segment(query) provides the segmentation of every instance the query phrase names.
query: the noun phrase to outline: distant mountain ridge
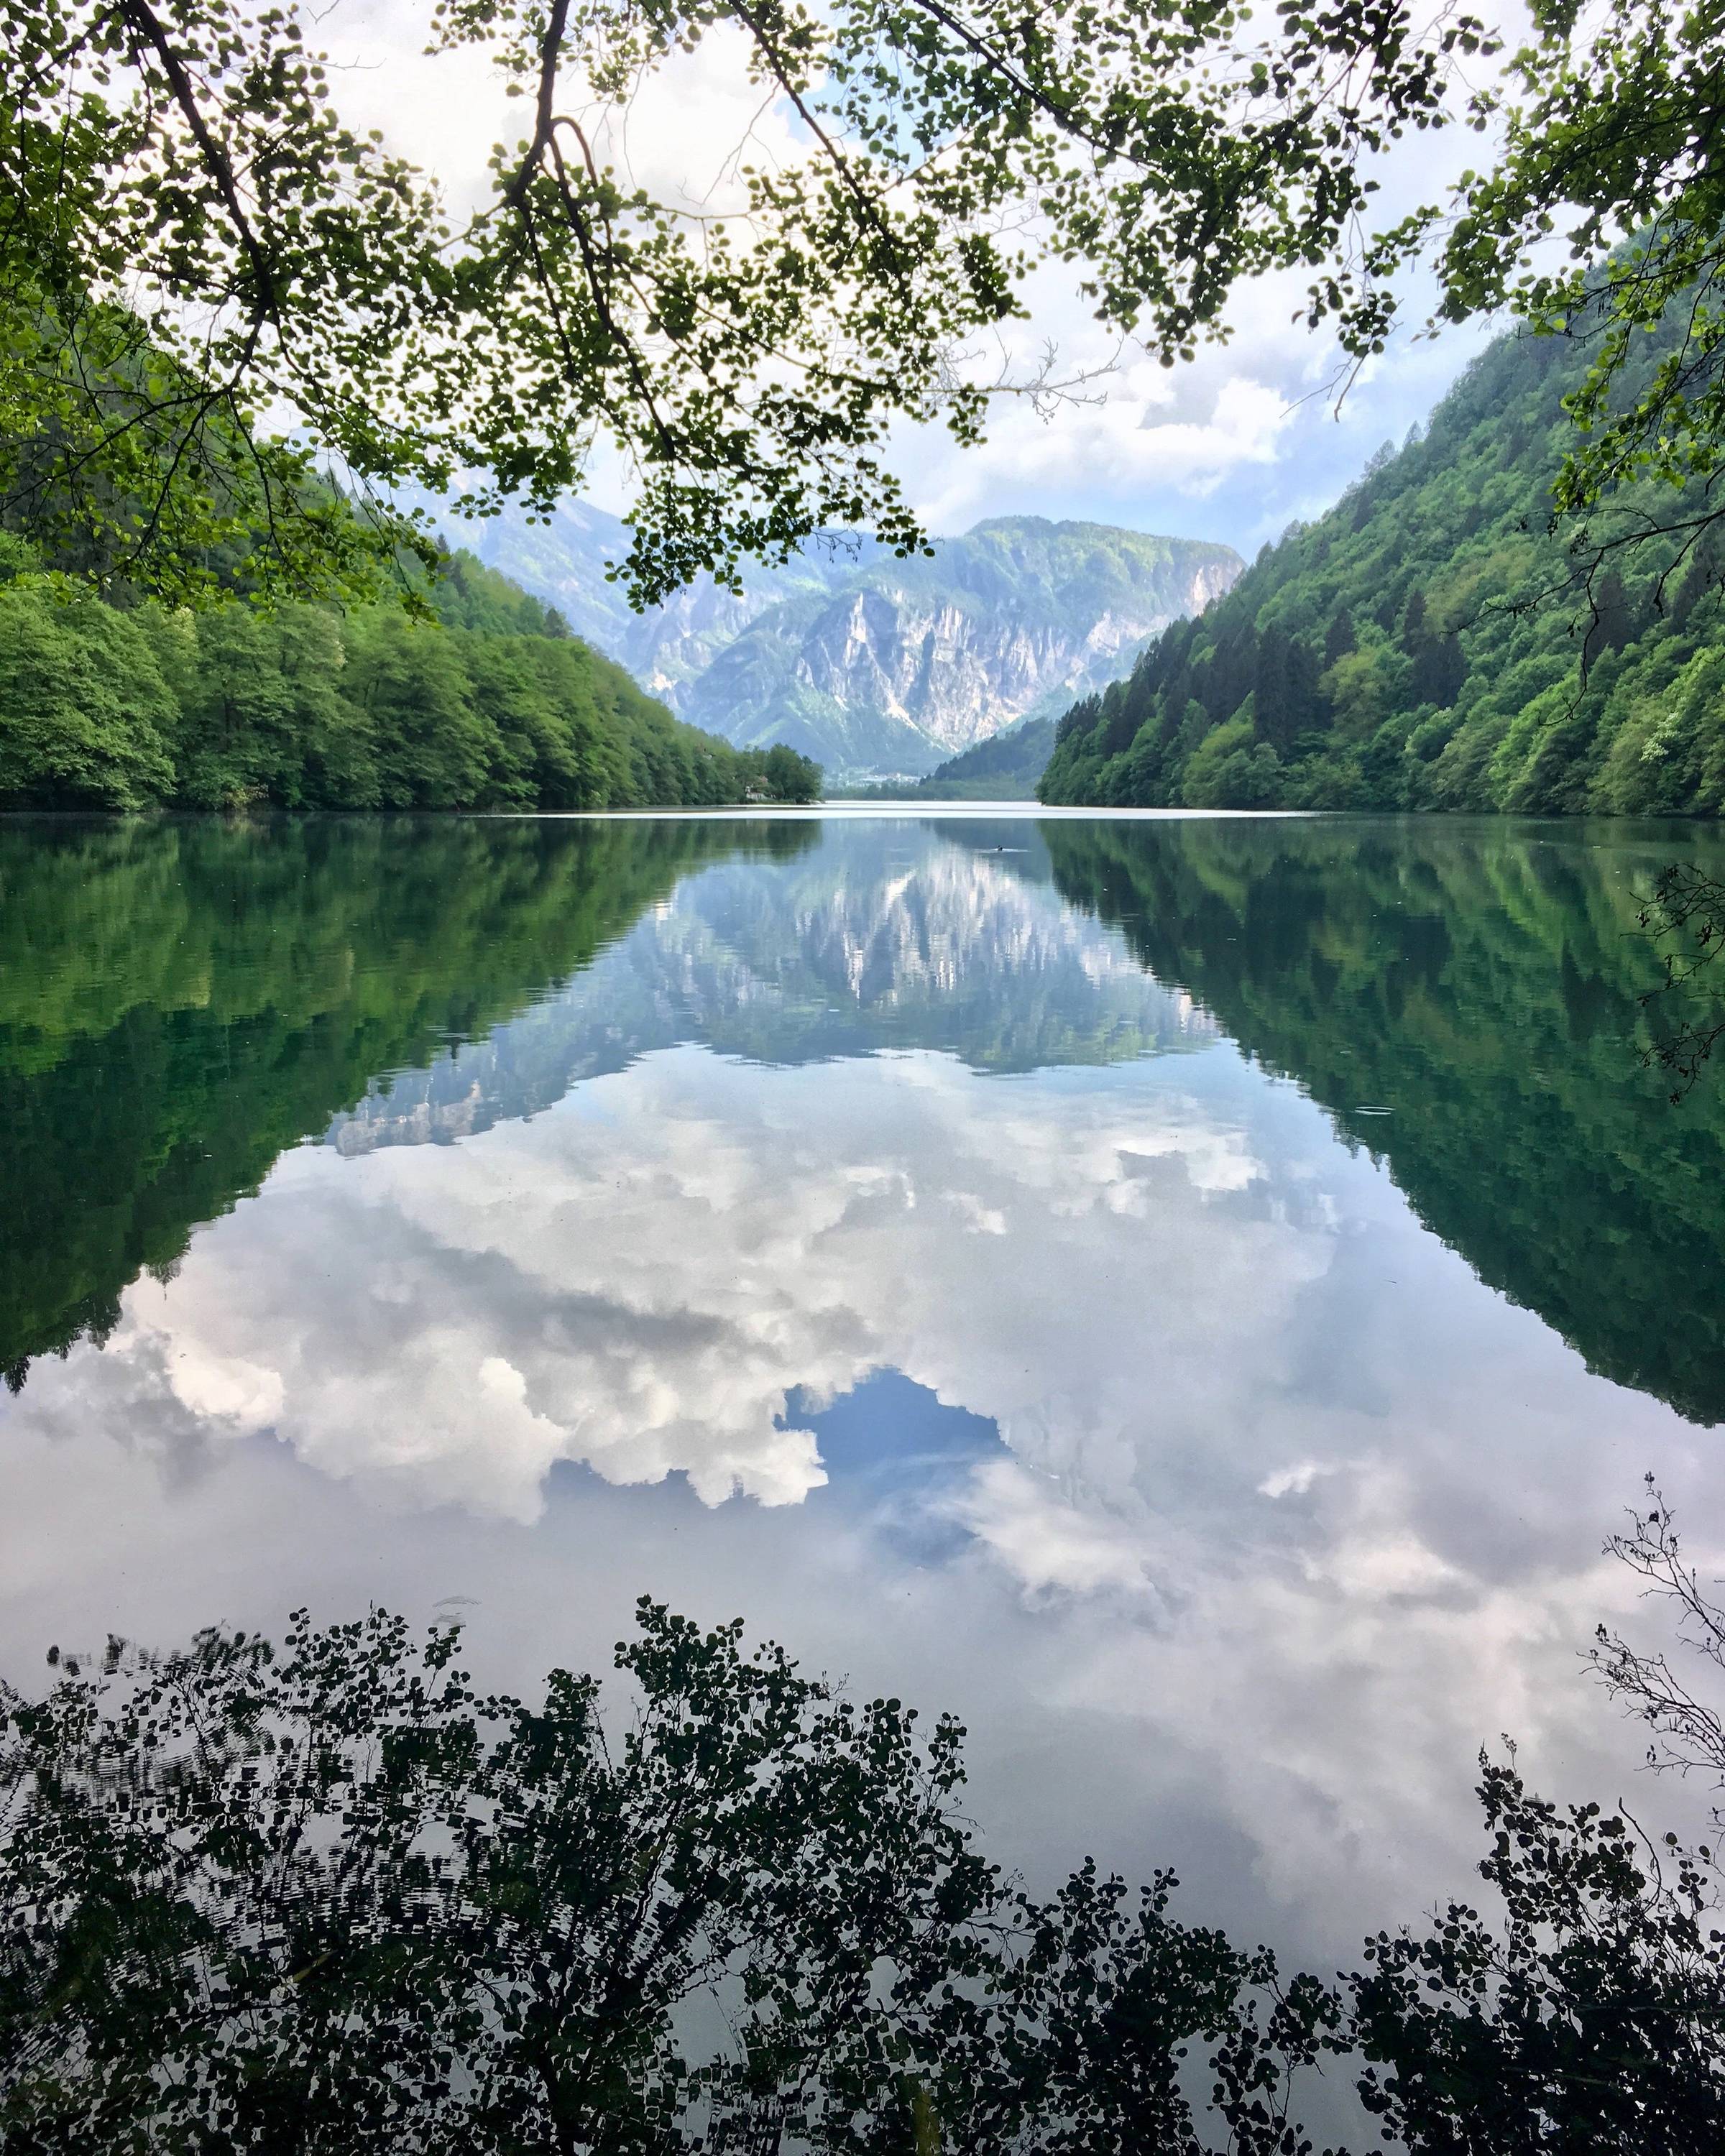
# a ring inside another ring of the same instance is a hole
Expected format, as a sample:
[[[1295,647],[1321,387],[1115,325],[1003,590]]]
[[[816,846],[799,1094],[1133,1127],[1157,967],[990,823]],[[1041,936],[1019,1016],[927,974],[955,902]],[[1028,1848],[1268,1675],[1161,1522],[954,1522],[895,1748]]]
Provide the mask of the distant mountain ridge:
[[[1046,716],[1025,720],[954,756],[916,782],[867,790],[871,797],[916,799],[1034,800],[1036,786],[1053,751],[1056,721]]]
[[[841,534],[819,540],[787,565],[750,563],[745,592],[737,596],[708,581],[687,588],[661,605],[639,613],[630,606],[624,583],[608,580],[608,563],[623,559],[629,546],[629,530],[621,519],[591,504],[576,500],[557,507],[547,523],[530,525],[507,514],[452,531],[462,547],[558,609],[577,636],[621,664],[651,693],[678,709],[685,687],[757,616],[784,598],[824,590],[881,551],[874,542]],[[438,506],[428,498],[422,505],[435,516]]]
[[[1100,526],[1019,516],[988,520],[962,537],[937,542],[934,556],[899,560],[872,541],[827,534],[783,567],[751,565],[741,597],[705,583],[640,615],[603,569],[627,550],[626,527],[604,512],[578,502],[536,527],[501,517],[462,535],[480,557],[557,608],[581,638],[618,660],[684,718],[744,747],[783,742],[824,764],[831,781],[887,774],[915,777],[1025,719],[1049,715],[1118,675],[1153,634],[1230,589],[1245,566],[1230,547]]]

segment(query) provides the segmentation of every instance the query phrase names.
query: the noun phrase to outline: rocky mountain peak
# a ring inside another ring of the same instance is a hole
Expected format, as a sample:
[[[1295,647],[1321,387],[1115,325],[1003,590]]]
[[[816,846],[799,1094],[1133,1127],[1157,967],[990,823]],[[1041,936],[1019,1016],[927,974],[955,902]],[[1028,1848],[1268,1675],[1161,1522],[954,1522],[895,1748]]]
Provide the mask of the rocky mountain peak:
[[[644,614],[632,613],[603,567],[626,548],[624,526],[580,504],[545,526],[516,529],[507,517],[490,522],[470,543],[489,561],[557,607],[586,639],[617,658],[683,717],[743,746],[784,742],[824,763],[832,784],[880,775],[916,775],[1024,720],[1056,711],[1126,670],[1150,637],[1228,590],[1245,566],[1231,548],[1092,523],[1015,516],[988,518],[960,537],[936,541],[932,555],[897,558],[870,540],[824,534],[784,566],[754,565],[740,597],[702,583]]]

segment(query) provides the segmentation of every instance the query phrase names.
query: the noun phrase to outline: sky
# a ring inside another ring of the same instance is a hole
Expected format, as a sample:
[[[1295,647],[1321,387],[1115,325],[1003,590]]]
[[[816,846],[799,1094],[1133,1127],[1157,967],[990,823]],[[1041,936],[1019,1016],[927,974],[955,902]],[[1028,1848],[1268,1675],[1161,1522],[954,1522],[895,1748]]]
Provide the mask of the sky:
[[[1231,544],[1246,556],[1331,505],[1384,442],[1401,443],[1493,333],[1489,324],[1422,336],[1419,295],[1393,347],[1365,370],[1338,409],[1325,387],[1337,372],[1334,348],[1294,321],[1305,280],[1276,275],[1245,287],[1230,316],[1230,338],[1170,371],[1128,347],[1095,397],[1042,418],[1022,403],[1003,405],[984,445],[965,449],[938,427],[900,427],[891,438],[892,460],[931,532],[955,536],[986,517],[1019,514],[1089,520]],[[416,0],[341,0],[321,20],[344,109],[439,178],[452,206],[478,203],[491,145],[519,138],[525,107],[504,97],[501,77],[480,53],[424,57],[425,10]],[[795,127],[745,79],[740,42],[721,31],[645,88],[608,143],[611,157],[649,190],[708,199],[747,137],[755,151],[795,157]],[[1065,369],[1081,371],[1111,359],[1117,346],[1091,318],[1069,270],[1040,271],[1027,294],[1031,318],[1015,327],[1014,358],[1027,363],[1052,342]],[[1459,131],[1402,143],[1378,167],[1382,208],[1392,215],[1427,198],[1481,156],[1479,137]],[[603,454],[590,475],[589,497],[619,515],[629,508],[628,473]]]

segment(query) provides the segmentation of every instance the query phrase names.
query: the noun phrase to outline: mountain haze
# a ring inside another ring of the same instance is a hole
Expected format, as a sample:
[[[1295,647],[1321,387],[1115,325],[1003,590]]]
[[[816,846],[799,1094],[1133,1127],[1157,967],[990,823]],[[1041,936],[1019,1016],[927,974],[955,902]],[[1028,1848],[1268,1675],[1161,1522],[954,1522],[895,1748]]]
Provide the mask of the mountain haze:
[[[620,557],[628,542],[621,523],[579,503],[538,528],[501,518],[478,529],[470,542],[481,557],[557,608],[579,635],[615,657],[685,719],[744,747],[783,742],[825,764],[830,778],[921,773],[1026,718],[1054,715],[1072,698],[1116,676],[1150,636],[1229,589],[1243,567],[1231,548],[1103,526],[1029,517],[990,519],[960,538],[936,542],[933,556],[899,560],[873,542],[832,534],[781,567],[751,564],[741,598],[706,583],[641,615],[630,613],[619,585],[605,582],[604,561]]]

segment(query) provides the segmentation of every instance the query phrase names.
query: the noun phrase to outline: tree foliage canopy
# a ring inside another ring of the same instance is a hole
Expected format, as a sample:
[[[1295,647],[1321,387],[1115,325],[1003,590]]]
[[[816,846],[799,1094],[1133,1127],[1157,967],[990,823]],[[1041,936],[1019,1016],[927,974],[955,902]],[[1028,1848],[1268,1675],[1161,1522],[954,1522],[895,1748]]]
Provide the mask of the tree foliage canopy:
[[[200,809],[590,810],[817,798],[820,767],[785,747],[747,751],[676,719],[615,665],[568,635],[557,614],[470,557],[454,556],[424,603],[443,624],[410,620],[398,608],[280,603],[267,615],[237,603],[196,611],[147,603],[123,609],[28,572],[0,582],[0,808],[138,810],[167,804]]]
[[[738,1624],[707,1632],[644,1600],[637,1635],[616,1656],[637,1697],[632,1722],[607,1721],[594,1678],[552,1671],[541,1704],[479,1694],[457,1665],[453,1630],[417,1641],[386,1614],[320,1631],[296,1615],[280,1656],[263,1639],[211,1631],[176,1656],[133,1657],[112,1641],[99,1676],[70,1665],[40,1704],[0,1691],[0,2127],[9,2146],[48,2148],[644,2151],[1020,2146],[1091,2156],[1127,2144],[1197,2152],[1178,2062],[1186,2042],[1208,2038],[1242,2151],[1287,2152],[1286,2066],[1312,2051],[1330,2010],[1312,1986],[1280,1997],[1273,1961],[1171,1919],[1164,1878],[1136,1897],[1086,1865],[1045,1908],[1029,1903],[977,1849],[958,1807],[963,1729],[947,1717],[927,1731],[896,1698],[854,1702],[771,1645],[746,1652]]]
[[[1487,24],[1448,8],[1430,20],[1396,0],[1290,1],[1270,20],[1225,0],[843,0],[818,8],[794,0],[439,0],[424,23],[434,54],[491,62],[522,100],[526,132],[494,151],[489,197],[464,221],[385,143],[344,121],[310,12],[291,0],[5,0],[0,10],[1,500],[80,567],[189,598],[224,571],[301,592],[362,582],[413,534],[390,511],[362,515],[308,479],[326,459],[364,500],[420,485],[485,510],[511,494],[542,506],[577,487],[596,440],[614,441],[637,475],[631,584],[645,598],[830,526],[869,526],[902,549],[921,538],[883,449],[891,419],[937,418],[973,440],[997,391],[1058,395],[1053,376],[988,382],[967,362],[973,340],[1023,314],[1024,278],[1050,256],[1076,264],[1099,321],[1173,362],[1214,334],[1240,281],[1277,267],[1309,275],[1309,314],[1358,359],[1383,345],[1410,260],[1435,255],[1445,316],[1512,301],[1544,328],[1568,324],[1599,248],[1635,228],[1651,235],[1613,269],[1596,368],[1576,410],[1594,429],[1568,466],[1561,500],[1579,508],[1626,471],[1710,475],[1725,397],[1715,377],[1720,13],[1617,0],[1603,14],[1538,8],[1530,41],[1479,88],[1464,69],[1497,49]],[[791,116],[799,156],[738,155],[731,196],[705,206],[653,197],[605,161],[606,128],[644,77],[722,30],[740,33],[761,93]],[[1500,162],[1393,226],[1373,228],[1374,158],[1406,131],[1464,122],[1498,131]],[[1679,289],[1700,291],[1683,349],[1624,413],[1610,404],[1620,361]],[[1538,249],[1569,205],[1577,267],[1549,273]],[[259,415],[286,411],[292,438],[259,434]]]

